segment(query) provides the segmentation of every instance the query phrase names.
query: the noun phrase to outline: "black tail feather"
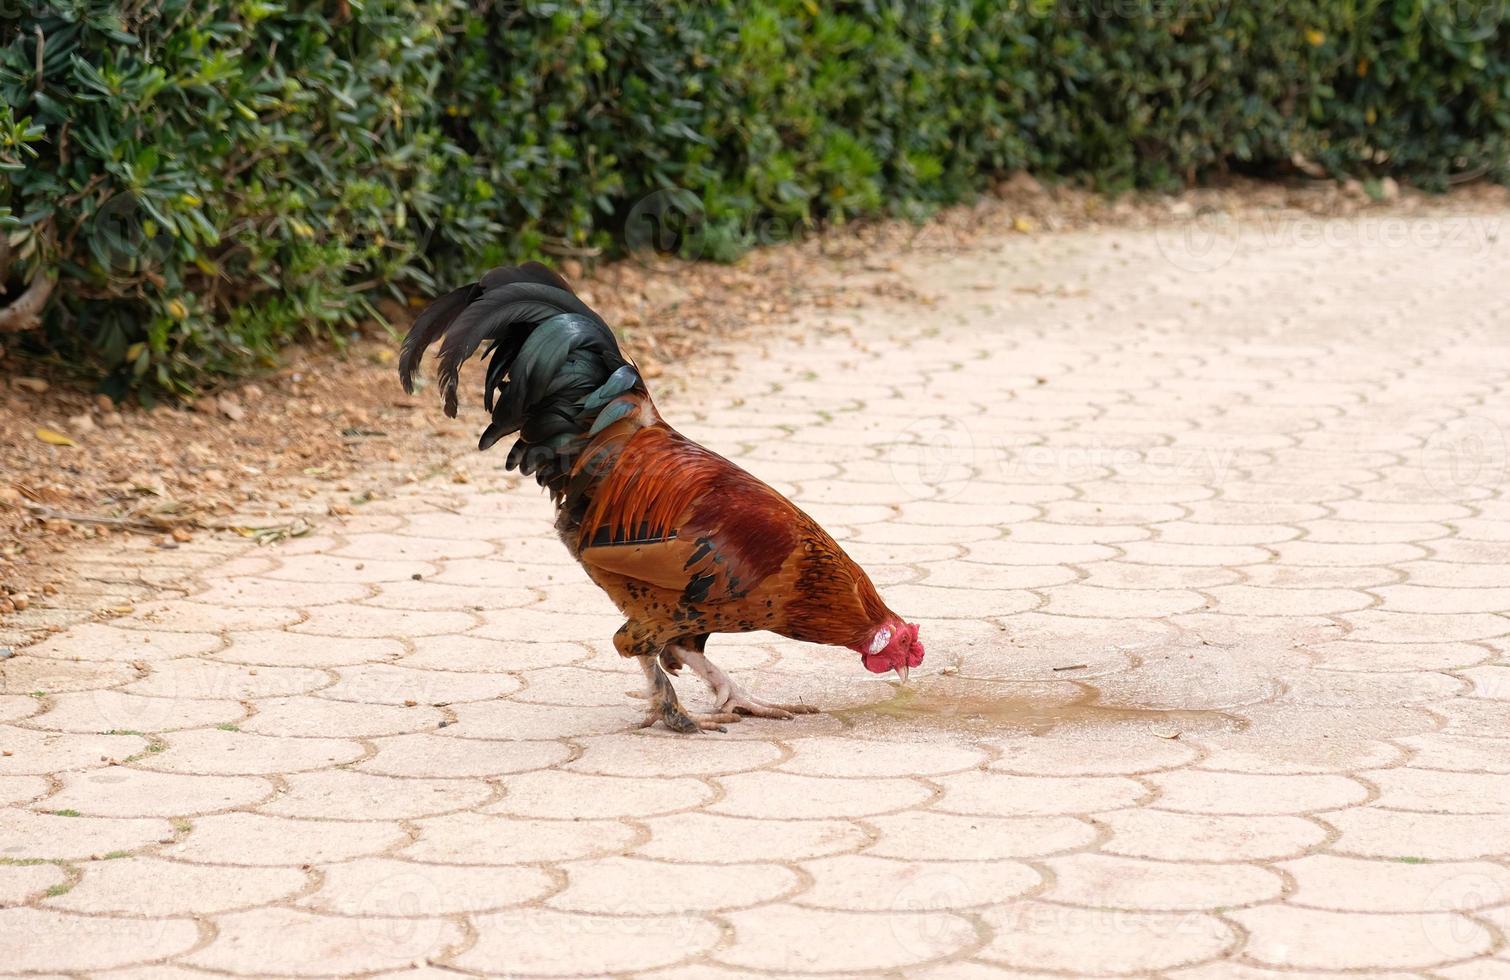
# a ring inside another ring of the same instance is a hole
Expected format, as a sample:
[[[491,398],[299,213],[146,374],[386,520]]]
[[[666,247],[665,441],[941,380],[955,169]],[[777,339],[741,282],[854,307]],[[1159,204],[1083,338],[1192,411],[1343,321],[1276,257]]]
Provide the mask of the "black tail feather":
[[[439,341],[437,380],[446,414],[456,416],[459,367],[485,343],[488,362],[483,401],[493,418],[478,442],[483,450],[516,431],[520,437],[507,457],[507,467],[533,475],[560,499],[564,495],[574,459],[584,450],[600,416],[617,397],[645,390],[642,378],[623,356],[608,324],[575,295],[563,278],[536,262],[516,267],[501,267],[431,303],[416,320],[402,346],[398,370],[406,391],[412,391],[413,376],[427,347]],[[608,411],[612,419],[624,414],[623,405]]]

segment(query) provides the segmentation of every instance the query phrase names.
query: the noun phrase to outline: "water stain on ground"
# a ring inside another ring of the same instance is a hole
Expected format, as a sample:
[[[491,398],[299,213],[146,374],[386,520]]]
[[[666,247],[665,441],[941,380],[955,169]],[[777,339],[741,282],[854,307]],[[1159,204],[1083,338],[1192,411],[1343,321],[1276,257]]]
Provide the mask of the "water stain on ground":
[[[878,702],[834,710],[830,713],[859,729],[925,729],[974,736],[991,733],[1042,735],[1061,729],[1096,730],[1098,734],[1150,734],[1168,738],[1189,734],[1241,731],[1248,724],[1242,717],[1213,708],[1168,709],[1099,704],[1100,693],[1090,684],[1076,683],[1080,695],[1068,701],[1011,689],[1011,685],[983,685],[961,679],[937,677],[895,687],[891,696]]]

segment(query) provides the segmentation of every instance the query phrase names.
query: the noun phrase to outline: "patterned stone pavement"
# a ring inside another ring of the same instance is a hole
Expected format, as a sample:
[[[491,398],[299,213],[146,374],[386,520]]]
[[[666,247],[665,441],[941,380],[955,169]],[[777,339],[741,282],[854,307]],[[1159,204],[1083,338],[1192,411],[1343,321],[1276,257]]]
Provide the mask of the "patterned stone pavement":
[[[825,713],[691,738],[634,729],[639,671],[610,648],[618,618],[552,538],[546,500],[473,459],[487,479],[417,482],[308,537],[210,562],[183,591],[117,619],[72,628],[0,665],[0,971],[94,977],[576,975],[667,979],[879,975],[937,980],[1038,976],[1510,978],[1510,514],[1505,434],[1510,424],[1510,336],[1505,325],[1503,214],[1315,223],[1307,219],[1008,239],[981,253],[908,266],[942,300],[930,309],[878,309],[813,320],[813,343],[746,352],[661,406],[686,429],[795,496],[869,567],[892,605],[922,623],[930,657],[906,691],[862,671],[853,655],[762,635],[715,639],[709,651],[757,694],[816,703]]]

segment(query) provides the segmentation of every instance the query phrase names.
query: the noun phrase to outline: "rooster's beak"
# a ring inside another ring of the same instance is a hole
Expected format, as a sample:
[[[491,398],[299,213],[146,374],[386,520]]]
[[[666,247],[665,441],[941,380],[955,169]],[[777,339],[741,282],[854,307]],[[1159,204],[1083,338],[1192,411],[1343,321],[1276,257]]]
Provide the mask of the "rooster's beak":
[[[899,678],[901,683],[907,683],[909,675],[909,667],[904,664],[896,667],[894,669]]]

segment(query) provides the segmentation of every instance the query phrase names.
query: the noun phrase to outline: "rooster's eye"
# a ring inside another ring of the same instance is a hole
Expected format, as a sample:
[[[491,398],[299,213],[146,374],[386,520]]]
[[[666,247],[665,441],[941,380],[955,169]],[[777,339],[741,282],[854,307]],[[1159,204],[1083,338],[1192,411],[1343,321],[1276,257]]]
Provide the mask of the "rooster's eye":
[[[888,627],[883,627],[874,636],[869,648],[869,654],[873,655],[878,653],[885,647],[892,637],[892,630]]]

